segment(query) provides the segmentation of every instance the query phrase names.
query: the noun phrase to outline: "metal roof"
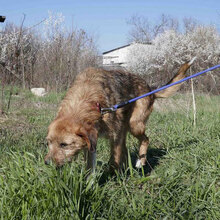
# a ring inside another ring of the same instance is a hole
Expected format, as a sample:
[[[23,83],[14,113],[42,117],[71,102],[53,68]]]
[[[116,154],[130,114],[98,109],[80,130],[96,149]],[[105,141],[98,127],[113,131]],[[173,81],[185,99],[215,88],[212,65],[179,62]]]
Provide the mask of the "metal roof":
[[[116,48],[113,49],[102,53],[103,55],[109,53],[109,52],[113,52],[113,51],[127,47],[131,45],[132,44],[129,44]]]
[[[103,52],[102,54],[104,55],[108,53],[112,52],[116,50],[124,48],[129,46],[133,44],[132,43],[130,44],[129,44],[119,47],[113,49],[108,51]],[[141,43],[147,45],[145,44],[150,45],[153,43],[150,42],[146,43]]]

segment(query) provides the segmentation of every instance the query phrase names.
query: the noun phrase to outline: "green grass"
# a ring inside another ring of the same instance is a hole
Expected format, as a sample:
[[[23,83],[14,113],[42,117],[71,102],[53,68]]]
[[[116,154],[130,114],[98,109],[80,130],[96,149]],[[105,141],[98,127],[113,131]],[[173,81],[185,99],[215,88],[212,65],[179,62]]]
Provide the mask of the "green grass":
[[[43,158],[47,151],[45,140],[48,125],[55,115],[57,106],[64,94],[49,94],[45,97],[37,98],[26,91],[17,89],[19,96],[13,96],[11,106],[7,117],[0,116],[0,219],[142,219],[220,219],[220,97],[209,97],[200,95],[196,97],[197,105],[197,123],[195,128],[193,124],[193,115],[191,109],[187,112],[183,111],[154,111],[147,124],[146,132],[151,140],[148,155],[149,165],[141,170],[135,170],[134,166],[138,145],[138,141],[128,134],[127,143],[130,154],[129,168],[125,172],[112,177],[107,175],[104,171],[107,166],[109,155],[108,141],[100,139],[98,143],[98,164],[96,174],[87,179],[87,174],[81,157],[69,164],[58,170],[53,166],[45,166]],[[172,98],[173,102],[186,99],[186,95],[179,95]]]

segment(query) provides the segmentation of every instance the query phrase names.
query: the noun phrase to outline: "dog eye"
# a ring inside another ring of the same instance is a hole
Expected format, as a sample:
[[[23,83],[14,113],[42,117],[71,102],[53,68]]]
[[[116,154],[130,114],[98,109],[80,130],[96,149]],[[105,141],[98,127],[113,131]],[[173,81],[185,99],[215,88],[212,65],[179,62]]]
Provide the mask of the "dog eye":
[[[60,147],[63,148],[67,146],[67,144],[65,143],[60,143]]]

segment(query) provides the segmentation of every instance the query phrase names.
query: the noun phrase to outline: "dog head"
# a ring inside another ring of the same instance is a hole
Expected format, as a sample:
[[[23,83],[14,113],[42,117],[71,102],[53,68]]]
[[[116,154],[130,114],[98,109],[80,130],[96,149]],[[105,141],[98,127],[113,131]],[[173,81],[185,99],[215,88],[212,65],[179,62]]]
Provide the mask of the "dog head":
[[[92,152],[96,151],[97,136],[97,132],[95,128],[93,123],[89,122],[80,122],[70,117],[62,117],[54,120],[50,125],[48,129],[47,141],[48,143],[48,149],[49,151],[45,158],[45,164],[48,164],[52,160],[58,167],[63,165],[66,162],[71,162],[74,156],[82,150],[87,148],[88,150]]]

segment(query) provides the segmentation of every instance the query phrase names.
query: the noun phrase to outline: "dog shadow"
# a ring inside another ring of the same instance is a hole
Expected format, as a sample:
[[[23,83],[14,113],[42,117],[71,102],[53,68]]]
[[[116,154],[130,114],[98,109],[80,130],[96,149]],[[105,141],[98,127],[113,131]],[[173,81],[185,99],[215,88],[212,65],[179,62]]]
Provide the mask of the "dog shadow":
[[[147,162],[145,166],[143,166],[143,169],[137,168],[136,167],[136,163],[138,159],[138,149],[135,150],[130,153],[131,162],[133,169],[137,170],[140,175],[143,175],[143,171],[144,169],[144,175],[150,175],[150,174],[155,168],[159,163],[160,159],[167,153],[167,150],[165,149],[158,149],[152,148],[148,150],[147,155]],[[99,184],[101,185],[107,183],[109,180],[110,179],[114,178],[117,175],[114,173],[110,173],[106,166],[104,166],[106,169],[102,174],[99,180]],[[128,170],[126,171],[128,176],[130,175],[130,171]],[[99,165],[103,166],[102,162],[99,161]]]
[[[150,174],[155,168],[159,163],[160,159],[167,153],[167,151],[166,149],[162,149],[150,148],[147,153],[147,161],[145,166],[143,166],[143,168],[145,175],[150,175]],[[131,153],[130,152],[132,167],[137,170],[138,170],[141,175],[143,173],[142,169],[138,168],[136,168],[136,163],[138,159],[138,151],[136,148],[136,150]]]

